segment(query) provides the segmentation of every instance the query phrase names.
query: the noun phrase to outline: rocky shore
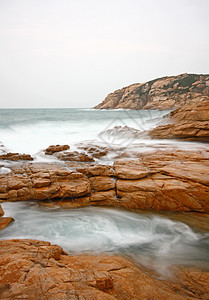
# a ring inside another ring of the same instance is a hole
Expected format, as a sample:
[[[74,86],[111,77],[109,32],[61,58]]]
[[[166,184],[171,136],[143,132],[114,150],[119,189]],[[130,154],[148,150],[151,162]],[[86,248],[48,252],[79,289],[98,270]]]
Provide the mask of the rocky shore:
[[[196,269],[177,267],[173,268],[173,277],[167,280],[157,279],[154,273],[135,265],[126,259],[118,256],[112,256],[102,255],[94,256],[88,255],[72,256],[64,252],[62,248],[56,245],[52,245],[48,242],[33,240],[12,240],[8,241],[0,241],[0,298],[2,299],[67,299],[119,299],[123,300],[130,299],[174,299],[178,300],[182,299],[208,299],[209,273]]]
[[[200,146],[198,151],[182,150],[174,146],[164,150],[156,148],[145,152],[134,150],[117,153],[112,166],[100,161],[112,150],[107,147],[91,145],[77,147],[79,151],[72,151],[69,145],[50,145],[43,153],[55,159],[53,163],[49,162],[37,163],[31,155],[15,153],[3,153],[0,157],[4,171],[0,174],[0,202],[13,201],[35,201],[42,205],[55,207],[59,206],[67,209],[88,206],[97,206],[116,207],[134,211],[139,210],[165,212],[191,212],[195,219],[195,214],[205,215],[209,214],[209,148]],[[157,274],[120,256],[98,255],[82,255],[76,256],[68,254],[59,246],[42,241],[32,240],[9,240],[0,242],[0,299],[140,299],[209,299],[209,271],[179,266],[172,266],[172,276],[165,278],[159,278]],[[148,133],[151,138],[160,139],[172,139],[191,140],[205,142],[209,142],[209,76],[184,74],[176,77],[168,77],[144,84],[136,85],[126,88],[122,92],[118,91],[105,100],[100,108],[124,108],[143,109],[151,108],[166,109],[185,103],[185,105],[173,111],[164,118],[164,124],[152,130]],[[4,213],[0,205],[0,231],[9,225],[13,220],[12,216],[4,218]],[[141,102],[136,96],[139,90],[143,93]],[[168,93],[162,98],[161,92],[166,89]],[[132,94],[133,98],[124,100]],[[183,89],[188,89],[186,95]]]
[[[20,201],[33,200],[62,206],[70,208],[93,205],[133,209],[179,211],[186,211],[209,212],[209,204],[208,200],[209,190],[208,160],[209,156],[209,150],[201,150],[197,152],[191,151],[176,150],[175,152],[167,150],[168,151],[153,150],[155,151],[144,153],[136,153],[134,158],[130,159],[128,154],[124,153],[121,158],[115,161],[113,167],[105,165],[89,163],[66,161],[62,163],[21,163],[11,166],[9,173],[0,175],[0,201]]]
[[[93,205],[99,206],[116,207],[132,210],[145,210],[183,212],[190,212],[209,213],[209,180],[208,165],[209,150],[189,151],[178,150],[174,151],[155,150],[145,153],[124,153],[115,161],[113,166],[79,160],[80,155],[75,155],[75,161],[68,160],[64,149],[69,148],[65,147],[50,146],[50,154],[60,158],[65,157],[65,161],[54,163],[41,163],[22,161],[16,162],[7,167],[11,171],[0,175],[0,201],[21,201],[34,200],[44,205],[71,208]],[[0,242],[0,299],[7,299],[56,299],[208,299],[209,272],[202,270],[179,266],[172,266],[171,277],[161,279],[158,274],[119,256],[97,255],[99,256],[83,255],[75,256],[69,255],[60,247],[47,242],[32,240],[9,240]],[[5,228],[13,221],[12,217],[3,217],[4,213],[0,206],[0,229]],[[94,148],[91,153],[100,152]],[[56,149],[62,151],[52,151]]]

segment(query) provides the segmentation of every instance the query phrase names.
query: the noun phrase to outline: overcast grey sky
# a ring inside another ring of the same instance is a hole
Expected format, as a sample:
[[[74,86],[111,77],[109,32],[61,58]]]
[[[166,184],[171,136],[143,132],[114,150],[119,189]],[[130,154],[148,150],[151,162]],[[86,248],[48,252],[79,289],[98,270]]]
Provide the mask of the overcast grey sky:
[[[0,107],[91,107],[102,101],[108,93],[127,85],[138,82],[143,82],[167,75],[176,75],[182,73],[209,73],[209,0],[201,0],[101,0],[0,0]]]

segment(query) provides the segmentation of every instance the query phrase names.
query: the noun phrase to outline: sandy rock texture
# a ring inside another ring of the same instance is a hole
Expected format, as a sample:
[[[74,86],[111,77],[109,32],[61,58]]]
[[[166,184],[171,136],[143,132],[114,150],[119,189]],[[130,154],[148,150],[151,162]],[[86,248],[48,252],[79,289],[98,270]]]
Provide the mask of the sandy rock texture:
[[[120,108],[127,109],[157,109],[164,110],[171,109],[175,107],[181,106],[187,103],[191,103],[193,100],[196,101],[198,96],[209,96],[209,75],[205,75],[189,74],[186,73],[176,76],[165,77],[157,79],[144,83],[139,83],[131,85],[115,91],[107,96],[103,102],[102,102],[93,108],[100,109],[116,109]]]
[[[24,160],[32,160],[34,159],[30,156],[32,155],[27,154],[11,153],[10,152],[5,154],[0,155],[0,160],[9,160],[13,161]]]
[[[159,280],[153,277],[146,271],[137,267],[132,263],[124,258],[117,256],[107,256],[103,255],[93,256],[84,255],[76,256],[67,255],[62,248],[56,245],[52,245],[48,242],[33,240],[12,240],[8,241],[0,241],[0,297],[2,300],[11,299],[54,299],[52,300],[61,299],[84,299],[88,300],[99,299],[118,299],[122,300],[133,299],[174,299],[178,300],[185,299],[208,299],[209,273],[194,269],[179,268],[177,272],[175,282],[167,280]]]
[[[159,126],[149,132],[149,134],[152,138],[169,139],[173,138],[174,139],[195,140],[193,141],[209,142],[209,97],[203,96],[198,98],[200,99],[194,103],[185,105],[173,111],[166,117],[168,120],[168,124],[166,125]]]
[[[209,151],[205,150],[195,151],[186,151],[174,149],[165,151],[155,150],[151,152],[141,153],[137,153],[133,159],[127,158],[123,154],[121,159],[116,160],[113,167],[104,165],[89,163],[68,162],[62,163],[28,163],[18,164],[12,167],[10,173],[0,175],[0,201],[16,201],[35,200],[44,202],[49,205],[58,205],[69,208],[92,205],[115,207],[130,209],[180,211],[192,211],[209,213]]]
[[[54,153],[70,149],[70,146],[68,145],[50,145],[49,147],[45,149],[45,154],[52,155]]]

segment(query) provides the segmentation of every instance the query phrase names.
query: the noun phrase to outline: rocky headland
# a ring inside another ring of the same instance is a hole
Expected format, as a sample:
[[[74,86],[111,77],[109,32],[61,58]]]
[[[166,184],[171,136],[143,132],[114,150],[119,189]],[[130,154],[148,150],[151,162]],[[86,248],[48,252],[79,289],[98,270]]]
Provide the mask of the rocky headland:
[[[161,78],[152,80],[148,82],[142,83],[136,83],[118,90],[114,92],[109,94],[101,103],[94,107],[96,109],[130,109],[139,110],[141,109],[146,110],[150,109],[167,110],[187,104],[198,101],[198,97],[205,96],[209,96],[209,75],[188,74],[187,73],[176,76],[163,77]]]

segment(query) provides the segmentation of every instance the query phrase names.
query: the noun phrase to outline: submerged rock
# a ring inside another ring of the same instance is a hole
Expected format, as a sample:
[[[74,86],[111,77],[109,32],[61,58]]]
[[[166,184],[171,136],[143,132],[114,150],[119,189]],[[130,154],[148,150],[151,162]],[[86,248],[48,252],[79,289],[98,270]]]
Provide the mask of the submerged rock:
[[[185,299],[208,299],[209,273],[198,270],[180,267],[175,269],[176,274],[175,281],[165,280],[154,278],[153,274],[146,269],[137,267],[127,259],[117,256],[95,255],[83,255],[75,256],[69,255],[60,247],[56,245],[52,245],[48,242],[33,240],[10,240],[6,241],[0,241],[0,299],[67,299],[119,299],[123,300],[130,299],[174,299],[178,300]]]
[[[137,129],[131,127],[125,126],[114,126],[116,127],[100,132],[99,136],[115,137],[120,139],[129,138],[136,138],[141,136],[141,131]]]

